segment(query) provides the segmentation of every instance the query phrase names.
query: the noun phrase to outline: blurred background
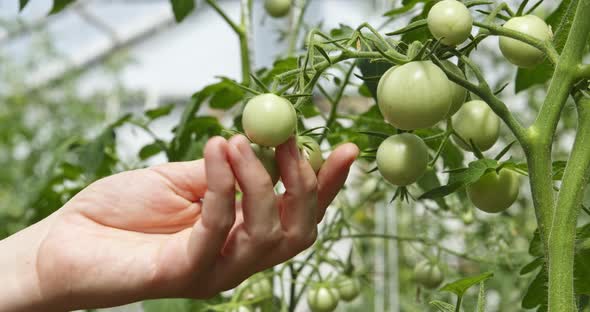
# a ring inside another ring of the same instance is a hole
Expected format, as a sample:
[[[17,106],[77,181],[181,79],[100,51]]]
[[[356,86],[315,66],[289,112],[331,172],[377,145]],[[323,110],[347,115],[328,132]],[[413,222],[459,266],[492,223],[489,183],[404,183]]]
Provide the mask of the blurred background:
[[[19,14],[16,0],[0,0],[0,238],[4,238],[48,214],[100,174],[104,164],[115,172],[167,161],[164,154],[142,158],[142,148],[153,141],[153,135],[168,142],[184,106],[194,92],[215,81],[220,76],[240,79],[239,43],[229,27],[202,1],[196,1],[197,8],[181,24],[176,23],[168,0],[80,0],[56,15],[47,15],[52,5],[52,0],[34,0]],[[530,258],[527,252],[536,222],[524,186],[520,203],[509,215],[495,218],[461,211],[453,218],[438,219],[422,204],[388,204],[387,200],[373,201],[358,207],[362,212],[351,215],[362,225],[381,233],[429,233],[449,248],[481,258],[493,255],[498,261],[483,267],[495,269],[496,277],[489,283],[488,311],[523,311],[520,304],[524,293],[533,276],[519,277],[518,271]],[[417,254],[410,246],[380,241],[364,247],[374,283],[363,291],[363,298],[355,303],[339,307],[339,311],[423,311],[430,297],[424,297],[411,282],[412,260],[407,263],[403,255]],[[384,22],[383,13],[402,2],[391,0],[312,0],[305,16],[306,25],[331,29],[343,24],[355,27],[364,22],[379,26]],[[253,48],[255,68],[268,67],[288,48],[284,39],[290,19],[271,19],[264,12],[261,1],[255,1]],[[514,76],[515,70],[499,57],[496,40],[487,40],[474,55],[493,87],[498,87]],[[149,126],[127,123],[116,129],[116,136],[97,147],[94,138],[103,136],[106,127],[128,113],[137,114],[162,107],[171,107],[172,113],[153,122]],[[515,95],[513,86],[509,86],[501,94],[524,121],[530,119],[545,93],[537,87]],[[350,183],[360,187],[346,192],[343,201],[355,206],[361,184],[370,190],[386,187],[360,173],[367,168],[357,168]],[[455,258],[448,260],[448,275],[457,277],[483,271],[478,265]],[[56,162],[63,157],[89,158],[96,166],[90,174],[78,167],[60,163],[56,174]],[[575,114],[569,109],[561,126],[563,130],[562,149],[566,152],[571,144],[571,130]],[[366,106],[370,101],[358,94],[358,88],[346,89],[344,100],[353,109]],[[236,0],[218,1],[230,16],[238,17],[240,3]],[[204,107],[204,113],[218,116],[228,126],[232,116]],[[557,7],[558,1],[545,1],[538,11],[542,15]],[[397,29],[412,17],[405,16],[387,26],[386,31]],[[143,311],[140,303],[110,311]],[[81,147],[77,156],[68,155],[73,146]],[[346,241],[339,249],[345,251],[351,243]],[[92,153],[98,147],[106,153]],[[305,304],[300,304],[300,311],[307,311]],[[467,298],[465,302],[472,303],[475,298]]]

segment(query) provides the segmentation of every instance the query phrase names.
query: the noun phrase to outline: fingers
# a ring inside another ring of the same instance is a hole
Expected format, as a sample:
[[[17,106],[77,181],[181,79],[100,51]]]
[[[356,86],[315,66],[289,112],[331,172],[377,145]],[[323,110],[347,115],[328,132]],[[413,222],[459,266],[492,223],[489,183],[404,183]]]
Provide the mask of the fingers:
[[[320,222],[324,215],[327,207],[332,201],[344,184],[348,175],[350,167],[356,158],[359,152],[358,147],[351,143],[347,143],[340,146],[333,151],[321,168],[318,174],[318,202],[319,210],[317,222]]]
[[[314,170],[305,158],[301,155],[294,138],[277,147],[276,155],[281,175],[282,180],[286,190],[282,197],[281,204],[281,219],[286,235],[287,242],[292,249],[303,250],[313,243],[316,237],[317,192],[318,182]]]
[[[216,137],[209,140],[205,147],[204,157],[205,167],[208,185],[204,198],[202,208],[201,219],[194,225],[189,242],[188,250],[194,267],[201,268],[209,267],[219,255],[223,247],[229,232],[234,223],[235,217],[235,182],[233,173],[230,165],[228,161],[228,144],[226,140],[220,137]]]
[[[274,186],[268,173],[253,151],[248,140],[242,135],[238,135],[231,138],[229,142],[229,157],[232,169],[243,193],[242,201],[242,205],[244,221],[244,228],[254,242],[268,243],[272,242],[274,238],[279,239],[282,230],[279,220],[279,215],[277,207],[277,200],[274,190]]]

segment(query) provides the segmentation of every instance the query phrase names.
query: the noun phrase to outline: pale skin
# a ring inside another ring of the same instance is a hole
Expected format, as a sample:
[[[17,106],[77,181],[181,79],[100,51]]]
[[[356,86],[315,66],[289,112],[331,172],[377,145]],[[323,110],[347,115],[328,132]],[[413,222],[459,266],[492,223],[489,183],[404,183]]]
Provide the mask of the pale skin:
[[[282,182],[287,190],[282,194],[276,194],[269,176],[253,152],[246,137],[239,135],[227,140],[220,137],[211,138],[205,147],[204,159],[188,162],[170,163],[149,168],[120,173],[97,181],[82,191],[52,215],[0,242],[0,278],[4,287],[0,294],[0,311],[58,311],[115,306],[146,299],[170,297],[206,298],[236,286],[252,274],[288,260],[313,244],[317,234],[317,224],[323,217],[326,209],[345,182],[349,169],[359,151],[354,144],[342,144],[332,152],[317,175],[299,152],[293,139],[276,148]],[[236,183],[244,196],[236,197]]]

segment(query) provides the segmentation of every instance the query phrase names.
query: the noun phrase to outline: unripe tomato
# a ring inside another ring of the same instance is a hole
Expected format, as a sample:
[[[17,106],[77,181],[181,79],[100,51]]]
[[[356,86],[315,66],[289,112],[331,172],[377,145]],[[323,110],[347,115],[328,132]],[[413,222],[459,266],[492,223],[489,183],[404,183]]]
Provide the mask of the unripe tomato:
[[[315,140],[310,137],[306,136],[299,136],[298,140],[304,155],[308,161],[315,172],[318,173],[324,161],[322,155],[321,150],[319,144]]]
[[[451,106],[447,115],[447,118],[453,116],[461,107],[465,102],[467,95],[467,90],[461,86],[451,81],[450,80],[451,85],[450,89],[452,96]],[[461,77],[465,77],[464,74],[458,66],[451,62],[447,60],[443,61],[446,68],[453,72]]]
[[[400,129],[409,130],[431,127],[441,120],[445,118],[451,105],[452,97],[450,86],[450,82],[442,70],[430,61],[416,61],[390,68],[380,79],[377,90],[377,100],[379,108],[387,122]]]
[[[385,179],[394,185],[403,186],[416,182],[426,171],[428,163],[428,152],[427,147],[423,140],[414,134],[408,133],[399,134],[391,136],[382,142],[377,150],[376,159],[378,170]]]
[[[500,119],[491,109],[486,103],[480,100],[474,100],[463,104],[459,111],[452,117],[453,127],[460,137],[464,139],[465,143],[456,138],[452,139],[462,148],[468,151],[471,151],[470,140],[482,151],[485,151],[492,147],[498,139],[499,135]]]
[[[472,203],[481,210],[490,213],[496,213],[504,211],[512,205],[518,197],[520,184],[518,173],[508,169],[501,169],[499,174],[494,171],[487,173],[474,183],[467,186],[467,193]]]
[[[292,1],[290,0],[265,0],[264,6],[266,11],[270,16],[278,18],[283,17],[287,15],[290,9]]]
[[[245,288],[242,293],[241,298],[247,300],[267,298],[267,299],[273,296],[272,284],[268,278],[260,276],[254,278],[254,280],[250,280],[246,283]]]
[[[334,311],[338,304],[340,298],[339,293],[335,288],[324,286],[319,286],[310,288],[307,293],[307,301],[308,305],[312,312],[330,312]]]
[[[542,62],[545,56],[543,52],[535,47],[523,42],[512,38],[500,36],[499,39],[499,44],[501,52],[510,62],[520,67],[526,68],[530,68],[535,66]],[[512,18],[502,26],[508,29],[517,31],[541,40],[550,40],[553,36],[550,27],[539,17],[532,15],[527,15],[523,16]]]
[[[262,147],[256,144],[251,144],[252,149],[270,176],[272,181],[273,185],[277,183],[280,177],[279,167],[275,157],[275,152],[274,148]]]
[[[256,96],[249,100],[244,109],[242,119],[242,123],[244,130],[251,141],[262,146],[275,147],[287,141],[290,136],[294,133],[296,127],[297,119],[296,113],[292,104],[286,99],[274,94],[269,93]]]
[[[454,0],[444,0],[435,4],[428,13],[427,20],[427,24],[430,31],[434,38],[439,39],[444,45],[453,46],[463,43],[469,36],[471,32],[473,19],[471,14],[467,7],[461,2]]]
[[[249,307],[244,305],[241,305],[237,307],[232,309],[231,312],[253,312],[253,309]]]
[[[444,278],[443,274],[440,268],[437,264],[434,264],[427,260],[423,260],[417,264],[414,269],[415,278],[416,282],[420,284],[426,288],[431,289],[437,288],[442,282]]]
[[[361,290],[361,286],[360,282],[358,278],[352,277],[345,275],[340,275],[335,281],[335,285],[339,293],[341,299],[347,302],[354,300],[359,295]]]

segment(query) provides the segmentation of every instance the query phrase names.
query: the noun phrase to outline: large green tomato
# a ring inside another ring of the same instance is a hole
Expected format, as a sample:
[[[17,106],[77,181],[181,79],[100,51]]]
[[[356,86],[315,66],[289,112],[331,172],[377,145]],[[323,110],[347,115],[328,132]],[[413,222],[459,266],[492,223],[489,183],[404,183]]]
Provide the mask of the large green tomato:
[[[307,136],[299,136],[298,140],[304,155],[316,173],[318,173],[324,161],[322,155],[320,147],[317,141]]]
[[[354,300],[359,295],[361,290],[361,286],[360,282],[357,278],[345,275],[340,275],[335,281],[335,285],[337,288],[341,299],[347,302]]]
[[[380,79],[377,90],[377,101],[379,108],[387,122],[400,129],[407,130],[432,127],[446,116],[449,111],[453,97],[450,86],[450,82],[442,70],[430,61],[416,61],[399,66],[392,67]]]
[[[474,205],[481,210],[490,213],[496,213],[504,211],[512,205],[516,200],[518,196],[520,183],[518,174],[512,170],[506,169],[501,169],[499,174],[494,171],[487,173],[474,183],[470,184],[467,188],[467,194]]]
[[[382,142],[377,150],[376,159],[378,170],[385,179],[394,185],[403,186],[416,182],[426,171],[428,163],[428,150],[426,145],[422,139],[415,135],[410,133],[404,133],[391,136]]]
[[[444,45],[453,46],[463,43],[469,36],[471,32],[473,19],[469,10],[463,3],[455,0],[444,0],[435,4],[428,13],[427,20],[427,25],[434,38],[439,39]]]
[[[461,86],[451,81],[451,86],[450,88],[452,96],[451,106],[448,113],[447,118],[453,116],[461,107],[465,102],[467,95],[467,90]],[[458,66],[451,62],[447,60],[443,61],[443,65],[452,72],[463,78],[465,77],[464,74]]]
[[[308,305],[312,312],[330,312],[334,311],[338,304],[340,298],[338,290],[334,288],[325,286],[319,286],[310,288],[307,293],[307,301]]]
[[[499,39],[499,44],[502,54],[512,63],[520,67],[527,68],[533,67],[541,63],[545,56],[542,51],[528,44],[512,38],[501,36]],[[532,15],[526,15],[524,16],[512,18],[503,25],[504,28],[517,31],[544,41],[552,39],[552,32],[549,26],[539,17]]]
[[[252,149],[257,156],[260,161],[269,174],[271,178],[273,185],[277,183],[280,177],[280,173],[277,160],[276,161],[274,148],[262,147],[256,144],[251,144]]]
[[[486,103],[480,100],[474,100],[463,104],[459,111],[452,118],[454,131],[465,140],[465,143],[454,137],[454,141],[462,148],[468,151],[471,151],[470,140],[482,151],[485,151],[492,147],[498,139],[499,135],[500,119],[491,109]]]
[[[256,96],[249,100],[244,109],[242,119],[242,123],[244,130],[251,141],[262,146],[275,147],[287,141],[294,132],[296,127],[297,119],[296,112],[292,104],[286,99],[274,94],[269,93]]]
[[[423,260],[417,264],[414,269],[415,278],[416,282],[420,284],[426,288],[431,289],[437,288],[442,282],[444,278],[443,274],[440,268],[437,264],[434,264],[427,260]]]
[[[280,18],[278,17],[283,17],[287,15],[290,9],[292,0],[265,0],[264,5],[265,8],[268,14],[273,17]]]

